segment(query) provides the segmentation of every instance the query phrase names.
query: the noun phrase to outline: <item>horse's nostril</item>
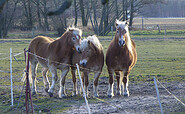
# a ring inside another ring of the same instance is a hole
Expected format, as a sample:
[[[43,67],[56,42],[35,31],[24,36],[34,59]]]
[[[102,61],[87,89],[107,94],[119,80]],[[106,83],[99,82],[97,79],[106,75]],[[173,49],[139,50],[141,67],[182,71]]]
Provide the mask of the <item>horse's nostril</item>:
[[[125,43],[125,41],[123,41],[123,46]]]
[[[77,48],[78,53],[82,53],[81,52],[80,48]]]
[[[81,65],[84,67],[85,65],[86,67],[86,63],[84,61]]]

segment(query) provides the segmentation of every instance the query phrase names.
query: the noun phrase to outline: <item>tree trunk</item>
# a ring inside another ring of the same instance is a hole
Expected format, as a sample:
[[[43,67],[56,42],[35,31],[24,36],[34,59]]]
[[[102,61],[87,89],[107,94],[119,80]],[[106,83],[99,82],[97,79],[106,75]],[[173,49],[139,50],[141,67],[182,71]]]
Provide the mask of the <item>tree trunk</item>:
[[[128,1],[126,0],[125,3],[125,20],[128,20],[128,10],[127,12],[128,9],[128,5],[127,7]]]
[[[37,13],[39,25],[39,28],[42,28],[41,20],[40,11],[40,0],[36,0],[37,6]]]
[[[77,5],[76,0],[74,0],[74,4],[75,14],[75,20],[74,25],[77,26],[78,19],[77,10]]]
[[[46,31],[50,30],[49,29],[48,18],[47,13],[47,9],[46,4],[47,6],[46,1],[47,0],[42,1],[44,2],[44,26]]]
[[[134,16],[134,0],[131,0],[131,5],[130,14],[130,18],[129,27],[132,29],[133,20]]]
[[[123,21],[125,21],[126,20],[125,15],[125,0],[123,0],[123,6],[122,4],[123,8]]]
[[[84,6],[83,0],[79,0],[80,6],[81,16],[82,20],[82,24],[83,26],[87,26],[86,21],[85,15]]]
[[[119,8],[118,7],[117,0],[115,0],[116,5],[115,9],[116,15],[117,20],[118,18],[118,10]]]

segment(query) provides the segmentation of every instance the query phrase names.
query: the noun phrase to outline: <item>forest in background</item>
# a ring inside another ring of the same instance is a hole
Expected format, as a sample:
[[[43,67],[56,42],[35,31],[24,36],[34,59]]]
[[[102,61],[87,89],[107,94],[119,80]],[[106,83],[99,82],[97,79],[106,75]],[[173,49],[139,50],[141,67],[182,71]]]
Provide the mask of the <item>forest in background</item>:
[[[11,30],[32,31],[30,30],[53,31],[57,31],[58,35],[62,34],[68,26],[73,25],[80,27],[86,27],[90,25],[95,34],[100,35],[107,35],[110,31],[112,26],[113,26],[116,19],[129,21],[130,30],[132,27],[134,18],[143,16],[146,17],[184,17],[185,13],[185,0],[126,0],[109,0],[108,4],[102,5],[100,0],[73,0],[71,7],[66,10],[63,14],[55,16],[47,16],[48,11],[57,10],[66,0],[8,0],[4,6],[0,14],[0,38],[6,38],[9,31]]]

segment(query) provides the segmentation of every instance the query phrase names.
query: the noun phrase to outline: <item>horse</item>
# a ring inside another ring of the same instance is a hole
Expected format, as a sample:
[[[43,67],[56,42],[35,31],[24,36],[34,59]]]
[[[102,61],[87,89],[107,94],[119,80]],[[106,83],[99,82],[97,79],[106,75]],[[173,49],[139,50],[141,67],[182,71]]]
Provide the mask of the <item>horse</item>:
[[[93,93],[95,97],[97,97],[99,96],[97,91],[98,81],[100,74],[101,74],[104,63],[104,57],[103,48],[97,37],[94,35],[92,36],[88,36],[87,39],[84,39],[82,40],[80,50],[81,48],[81,54],[74,52],[74,54],[72,58],[72,64],[75,65],[76,63],[80,65],[81,75],[83,83],[83,87],[85,85],[84,89],[85,87],[86,96],[88,96],[88,87],[89,81],[88,76],[90,72],[94,72],[94,76]],[[76,67],[72,66],[71,68],[71,72],[73,81],[73,93],[74,95],[78,94],[77,90],[76,81],[76,74],[75,76]]]
[[[72,27],[69,27],[61,37],[55,40],[48,37],[42,36],[38,36],[33,39],[29,45],[30,53],[29,51],[30,58],[29,60],[32,72],[30,76],[31,76],[32,80],[32,95],[34,95],[37,93],[36,88],[36,81],[35,83],[36,74],[38,63],[40,63],[43,68],[42,70],[43,80],[45,88],[45,91],[47,91],[51,98],[53,95],[55,84],[58,78],[57,73],[57,69],[61,70],[62,71],[60,79],[60,84],[59,97],[61,98],[66,96],[65,89],[65,79],[70,67],[71,60],[74,49],[75,50],[80,53],[81,52],[80,47],[82,32],[80,29]],[[48,79],[47,74],[47,73],[49,69],[52,75],[52,83],[50,88],[50,83]]]
[[[114,96],[113,88],[114,82],[113,83],[114,77],[114,73],[116,74],[117,84],[117,95],[120,95],[129,96],[128,86],[129,78],[129,74],[132,68],[133,68],[137,61],[137,57],[136,46],[134,42],[130,37],[128,26],[128,24],[126,21],[122,22],[123,21],[116,20],[115,25],[116,29],[116,33],[114,38],[111,42],[108,48],[106,55],[106,62],[107,68],[109,75],[109,85],[107,94],[109,98]]]

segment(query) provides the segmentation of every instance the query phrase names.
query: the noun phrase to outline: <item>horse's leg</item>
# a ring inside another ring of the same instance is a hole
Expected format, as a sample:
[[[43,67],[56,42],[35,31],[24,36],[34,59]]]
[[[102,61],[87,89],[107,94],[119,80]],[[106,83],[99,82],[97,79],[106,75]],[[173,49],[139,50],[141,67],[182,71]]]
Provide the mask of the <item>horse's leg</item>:
[[[108,68],[109,78],[109,85],[108,92],[107,93],[108,97],[113,97],[114,95],[113,89],[114,81],[114,71],[113,70],[109,70]]]
[[[124,91],[123,95],[128,97],[129,95],[128,87],[129,77],[128,78],[129,74],[129,71],[127,70],[125,71],[123,71],[124,76],[123,77],[123,85],[124,83],[123,90]]]
[[[59,97],[60,98],[66,97],[65,86],[65,79],[67,74],[69,70],[69,67],[67,67],[61,70],[62,72],[60,80],[60,84]]]
[[[71,71],[73,83],[73,96],[76,96],[78,93],[76,80],[76,76],[75,71],[76,73],[76,68],[75,67],[71,67]]]
[[[32,59],[31,63],[32,75],[32,95],[35,95],[37,93],[36,86],[36,74],[37,70],[38,62],[36,59]]]
[[[97,91],[98,81],[99,77],[101,73],[102,72],[95,72],[94,75],[94,79],[93,92],[94,96],[97,97],[99,96]]]
[[[85,81],[84,79],[85,85],[84,89],[87,97],[88,97],[88,91],[89,79],[88,78],[89,72],[84,72],[84,77]]]
[[[49,66],[49,69],[52,74],[52,82],[51,86],[48,91],[48,92],[50,96],[51,97],[52,97],[54,92],[55,82],[56,82],[58,78],[57,73],[57,68],[56,67],[52,65],[53,66]]]
[[[48,68],[44,68],[42,69],[43,81],[45,89],[45,90],[47,93],[50,87],[50,83],[47,76],[48,70]]]
[[[122,81],[120,81],[121,75],[120,77],[120,73],[121,72],[117,71],[114,73],[116,74],[117,84],[117,95],[121,95],[121,87]]]
[[[81,72],[81,76],[83,88],[84,88],[84,72]],[[80,87],[80,94],[83,95],[82,87]]]

